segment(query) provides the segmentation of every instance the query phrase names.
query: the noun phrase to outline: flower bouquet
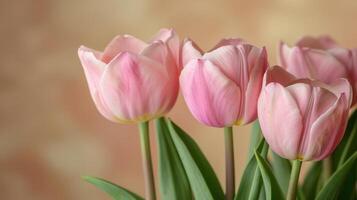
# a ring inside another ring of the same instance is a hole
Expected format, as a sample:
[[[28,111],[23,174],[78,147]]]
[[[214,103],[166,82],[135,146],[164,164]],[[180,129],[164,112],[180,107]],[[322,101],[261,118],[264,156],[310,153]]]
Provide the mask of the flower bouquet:
[[[357,160],[357,113],[352,110],[357,101],[357,49],[349,49],[341,47],[329,37],[303,37],[293,47],[281,42],[279,49],[279,66],[268,66],[267,49],[254,46],[243,39],[233,38],[220,40],[210,51],[203,51],[189,38],[181,42],[174,29],[161,29],[148,43],[129,35],[117,36],[107,46],[103,52],[96,51],[83,46],[79,48],[78,53],[89,87],[90,93],[97,108],[102,115],[111,121],[119,123],[136,123],[139,128],[145,184],[145,199],[154,200],[158,198],[166,200],[256,200],[260,199],[281,200],[309,200],[356,199]],[[190,111],[197,121],[208,126],[222,128],[225,141],[225,162],[226,176],[225,189],[223,189],[212,167],[197,144],[184,129],[165,116],[175,104],[180,89]],[[239,184],[235,180],[233,133],[232,125],[240,126],[253,123],[248,160]],[[143,198],[127,189],[100,178],[85,176],[84,179],[109,194],[113,199],[128,200],[138,200]],[[156,127],[156,140],[158,151],[158,178],[154,180],[149,137],[149,123],[154,123]],[[301,166],[311,160],[306,176],[299,178]],[[155,193],[158,186],[159,196]]]

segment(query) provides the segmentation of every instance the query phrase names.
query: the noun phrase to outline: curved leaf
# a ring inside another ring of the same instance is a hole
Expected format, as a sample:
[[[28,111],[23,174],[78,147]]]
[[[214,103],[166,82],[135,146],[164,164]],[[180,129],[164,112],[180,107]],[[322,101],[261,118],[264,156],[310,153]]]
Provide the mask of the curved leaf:
[[[261,141],[262,136],[261,131],[260,125],[258,120],[256,120],[253,124],[252,126],[250,142],[248,153],[248,162],[249,162],[251,157],[254,157],[254,153],[256,149],[259,145]]]
[[[335,171],[338,167],[340,167],[346,161],[348,157],[356,151],[357,151],[357,123],[357,111],[356,109],[350,117],[348,121],[347,127],[343,138],[332,155],[333,165]]]
[[[256,159],[253,154],[253,156],[251,156],[247,165],[243,173],[238,190],[238,191],[235,197],[235,200],[254,200],[259,199],[259,195],[261,190],[261,177],[259,168]],[[259,143],[256,148],[256,151],[262,154],[263,158],[267,156],[268,146],[264,139],[265,138],[261,138]]]
[[[273,161],[272,162],[272,166],[274,174],[275,175],[280,186],[285,196],[287,194],[290,177],[291,169],[291,164],[289,160],[283,158],[276,154],[277,153],[272,152]]]
[[[357,152],[355,152],[335,173],[328,179],[328,181],[317,195],[316,200],[331,200],[336,199],[336,197],[341,187],[340,187],[343,182],[348,174],[351,173],[351,169],[354,170],[352,173],[356,173],[354,168],[353,167],[357,158]]]
[[[81,178],[85,179],[84,180],[94,185],[98,188],[102,190],[108,194],[115,200],[144,200],[143,198],[132,192],[122,187],[103,179],[95,177],[87,176],[85,176]]]
[[[271,200],[284,200],[284,197],[280,187],[277,181],[272,172],[272,169],[270,168],[268,163],[262,158],[258,152],[255,152],[255,156],[257,160],[258,164],[262,177],[264,185],[266,199]]]
[[[200,200],[216,200],[225,199],[224,194],[218,179],[213,169],[199,147],[191,137],[186,134],[183,130],[171,121],[167,119],[167,121],[171,136],[186,172],[193,194],[195,199]]]
[[[319,162],[314,162],[308,171],[306,175],[302,185],[302,189],[307,200],[313,200],[315,197],[317,193],[319,182],[322,172],[322,161],[317,161]]]
[[[168,128],[166,123],[165,118],[160,118],[156,120],[157,138],[158,149],[159,167],[159,171],[160,189],[161,199],[166,200],[173,200],[192,199],[192,196],[189,183],[185,172],[179,156],[173,142]]]

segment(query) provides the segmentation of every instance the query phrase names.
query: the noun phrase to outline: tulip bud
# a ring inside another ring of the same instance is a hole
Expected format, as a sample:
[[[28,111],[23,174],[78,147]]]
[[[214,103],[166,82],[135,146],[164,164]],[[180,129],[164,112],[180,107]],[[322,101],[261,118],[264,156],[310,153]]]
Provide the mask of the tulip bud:
[[[178,79],[179,73],[178,57],[180,45],[178,37],[174,30],[162,29],[159,32],[150,43],[146,43],[132,36],[127,35],[115,37],[108,45],[102,53],[82,46],[78,49],[78,54],[85,73],[91,95],[99,112],[108,119],[115,122],[125,123],[146,121],[163,115],[169,111],[173,106],[177,98],[179,85]]]
[[[183,95],[187,105],[195,118],[202,123],[214,127],[224,127],[234,125],[246,124],[253,121],[257,118],[257,113],[256,106],[262,85],[263,76],[268,65],[267,60],[267,56],[265,48],[258,48],[246,43],[239,39],[227,39],[221,41],[214,49],[204,54],[191,40],[185,40],[182,50],[182,61],[184,68],[180,76],[180,84]]]
[[[280,65],[298,78],[306,78],[315,79],[329,84],[341,78],[346,78],[350,83],[353,89],[353,105],[357,104],[357,49],[349,49],[340,47],[333,39],[327,36],[314,37],[306,36],[298,41],[295,46],[291,47],[283,43],[280,44],[279,59]]]
[[[264,85],[258,103],[258,115],[263,135],[273,151],[285,158],[292,160],[298,159],[306,161],[309,160],[322,160],[332,153],[343,137],[346,126],[349,110],[351,104],[352,90],[349,82],[345,79],[340,79],[329,85],[320,82],[307,79],[297,79],[282,68],[277,66],[268,69],[264,77]]]

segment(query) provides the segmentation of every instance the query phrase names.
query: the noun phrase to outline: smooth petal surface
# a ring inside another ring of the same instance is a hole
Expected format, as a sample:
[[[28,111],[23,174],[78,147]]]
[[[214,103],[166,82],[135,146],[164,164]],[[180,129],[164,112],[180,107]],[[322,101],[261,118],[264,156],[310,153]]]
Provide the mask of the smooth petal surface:
[[[309,36],[305,36],[303,37],[297,41],[296,45],[302,47],[306,47],[316,49],[327,49],[334,48],[338,46],[336,42],[329,36],[323,36],[315,37]]]
[[[165,43],[168,47],[171,54],[171,55],[175,61],[177,67],[180,72],[182,64],[180,62],[180,41],[178,36],[175,30],[174,29],[170,29],[162,28],[164,29],[160,29],[158,33],[155,35],[151,41],[151,43],[159,40]]]
[[[258,115],[263,134],[272,149],[281,156],[288,159],[296,159],[299,148],[299,139],[300,139],[303,127],[303,120],[298,105],[290,93],[281,85],[277,83],[270,83],[263,89],[258,102]]]
[[[335,48],[327,50],[332,54],[338,59],[345,65],[348,72],[347,76],[343,78],[348,78],[348,79],[352,86],[354,92],[353,95],[352,105],[355,105],[357,102],[357,49],[352,49],[338,48]]]
[[[100,79],[105,68],[105,63],[104,63],[99,59],[100,53],[86,47],[82,46],[78,49],[78,55],[84,70],[85,74],[89,87],[90,92],[92,95],[98,86]]]
[[[167,87],[170,88],[167,92],[166,96],[172,104],[173,105],[167,106],[171,108],[176,101],[178,93],[179,87],[179,70],[166,44],[159,40],[159,41],[152,42],[152,43],[141,52],[141,55],[144,56],[148,57],[162,64],[157,67],[164,67],[160,70],[167,75],[169,82],[168,80]]]
[[[155,61],[142,56],[141,56],[127,52],[118,55],[109,63],[104,73],[100,84],[103,94],[103,98],[105,102],[110,108],[119,121],[124,122],[141,121],[145,121],[161,115],[167,111],[167,107],[172,104],[170,101],[171,99],[166,97],[170,88],[167,74],[163,72],[161,64]]]
[[[209,51],[212,51],[223,46],[235,46],[240,45],[246,43],[243,39],[239,38],[225,38],[221,40],[220,40],[214,48]]]
[[[169,71],[174,70],[171,68],[176,68],[175,60],[173,58],[170,54],[168,47],[161,41],[156,41],[151,43],[139,54],[141,55],[149,58],[156,61],[161,64],[162,64],[163,69],[161,70],[165,71]]]
[[[352,105],[356,105],[357,103],[357,48],[351,50],[352,54],[352,65],[350,75],[351,75],[350,82],[352,86],[353,90],[353,98]]]
[[[235,46],[224,46],[207,53],[203,54],[203,59],[205,59],[209,60],[214,64],[220,68],[221,70],[225,75],[227,77],[233,81],[241,88],[245,88],[244,85],[248,83],[249,74],[248,63],[247,59],[242,51],[242,49],[239,49]]]
[[[286,70],[291,73],[295,76],[302,78],[302,77],[307,78],[311,77],[311,73],[309,68],[304,57],[302,50],[298,47],[293,47],[291,48],[287,45],[283,43],[280,43],[279,54],[279,58],[278,60],[280,65]]]
[[[272,82],[275,82],[280,84],[284,86],[288,86],[289,85],[296,80],[296,77],[285,70],[281,67],[279,66],[274,66],[272,67],[267,69],[267,70],[264,76],[263,83],[264,86]]]
[[[307,78],[319,80],[324,82],[329,83],[333,81],[342,77],[346,77],[347,72],[344,65],[330,53],[324,51],[313,49],[294,47],[290,48],[285,44],[280,44],[280,62],[285,69],[294,75],[299,78]]]
[[[239,107],[241,96],[240,90],[234,82],[225,76],[218,67],[208,60],[194,59],[187,64],[183,70],[180,77],[180,83],[184,98],[191,112],[197,120],[209,126],[220,127],[230,126],[236,122],[239,111]]]
[[[103,116],[112,121],[115,121],[114,117],[112,113],[105,103],[103,102],[99,87],[99,84],[103,73],[105,69],[105,63],[99,60],[100,54],[100,53],[86,47],[82,46],[78,49],[78,54],[85,73],[91,96],[98,110]]]
[[[199,58],[202,56],[202,52],[203,52],[192,40],[188,39],[186,39],[183,44],[182,51],[182,65],[184,66],[193,59]]]
[[[326,89],[333,93],[337,97],[341,96],[343,94],[345,95],[347,102],[347,103],[350,107],[352,103],[353,93],[352,88],[348,80],[343,78],[341,78],[329,84],[326,84],[319,81],[313,81],[310,83],[314,86],[321,87]]]
[[[101,60],[106,63],[108,63],[116,56],[121,52],[125,52],[138,53],[144,49],[147,45],[146,43],[132,36],[128,35],[125,35],[121,36],[117,36],[108,44],[103,53]]]
[[[259,96],[261,91],[264,74],[268,67],[267,54],[267,53],[264,47],[263,49],[259,49],[259,54],[255,54],[256,50],[250,51],[250,54],[248,56],[248,62],[251,67],[249,71],[249,79],[244,97],[245,99],[243,119],[243,124],[246,124],[251,122],[257,118],[257,104]],[[257,49],[259,48],[253,47]]]
[[[304,160],[321,160],[325,158],[332,153],[343,137],[346,126],[348,114],[348,108],[347,101],[345,95],[342,95],[335,103],[312,124],[311,130],[307,138],[302,145],[304,147],[301,152],[304,156]]]
[[[297,103],[302,116],[303,122],[303,128],[301,134],[299,138],[299,151],[297,155],[297,159],[305,159],[306,155],[305,149],[307,148],[306,141],[310,134],[311,130],[312,124],[336,102],[337,98],[333,93],[323,88],[313,86],[309,84],[303,83],[297,83],[287,87],[287,89],[294,98]]]

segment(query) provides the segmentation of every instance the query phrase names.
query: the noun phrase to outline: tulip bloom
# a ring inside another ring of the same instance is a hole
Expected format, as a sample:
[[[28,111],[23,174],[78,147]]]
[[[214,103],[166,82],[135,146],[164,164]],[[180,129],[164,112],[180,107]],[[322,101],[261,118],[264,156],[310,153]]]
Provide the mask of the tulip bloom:
[[[185,100],[194,117],[200,122],[209,126],[218,127],[224,127],[249,123],[257,118],[257,112],[256,105],[261,89],[263,77],[268,65],[267,58],[267,54],[265,48],[258,48],[246,43],[239,39],[224,39],[214,47],[211,51],[204,53],[190,40],[185,40],[182,50],[182,61],[184,68],[180,76],[180,85]]]
[[[306,36],[298,41],[295,46],[291,47],[283,43],[280,44],[279,59],[280,63],[285,69],[299,78],[307,78],[319,80],[329,84],[340,78],[344,78],[348,79],[352,86],[354,93],[352,105],[357,104],[357,49],[348,49],[340,47],[334,40],[327,36],[323,36],[315,38]]]
[[[179,52],[180,44],[179,39],[174,30],[163,29],[148,43],[144,42],[130,35],[118,36],[113,39],[107,46],[103,52],[99,52],[83,46],[78,49],[78,54],[85,73],[91,95],[100,113],[108,119],[115,122],[125,123],[146,121],[163,115],[169,111],[173,106],[177,98],[179,85],[178,86],[179,66]]]
[[[349,82],[345,79],[340,79],[328,85],[321,82],[304,79],[298,79],[280,67],[276,66],[267,70],[264,79],[264,85],[258,103],[258,115],[263,135],[273,151],[285,158],[292,160],[322,160],[331,154],[342,139],[345,130],[352,97],[352,90]]]

